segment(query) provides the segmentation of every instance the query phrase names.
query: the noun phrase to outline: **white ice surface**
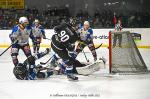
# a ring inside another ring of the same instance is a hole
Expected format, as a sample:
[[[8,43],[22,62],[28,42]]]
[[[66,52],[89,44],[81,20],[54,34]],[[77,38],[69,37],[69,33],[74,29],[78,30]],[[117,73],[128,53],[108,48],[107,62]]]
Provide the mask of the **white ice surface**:
[[[69,98],[80,99],[78,98],[85,99],[89,98],[91,99],[95,99],[93,98],[100,99],[150,99],[150,74],[132,75],[107,75],[101,74],[98,72],[90,76],[79,76],[79,81],[77,82],[71,82],[67,80],[65,76],[61,75],[57,76],[52,76],[49,78],[45,80],[25,81],[21,81],[16,79],[13,74],[12,71],[13,67],[14,67],[12,63],[9,51],[4,54],[4,55],[0,57],[0,99],[55,99],[65,99]],[[150,50],[148,49],[140,49],[140,51],[145,61],[145,62],[149,69],[150,69]],[[107,53],[108,49],[104,48],[102,48],[97,51],[99,57],[102,56],[108,58],[108,54]],[[21,63],[25,60],[25,56],[21,50],[18,58]],[[85,61],[85,59],[83,55],[83,53],[81,53],[78,58],[81,61]],[[38,61],[38,62],[43,61],[45,62],[48,58],[50,56],[48,56],[44,58]],[[91,62],[93,59],[91,55],[87,54],[87,55]],[[1,52],[5,49],[0,49],[0,54]],[[106,66],[107,69],[107,64]]]

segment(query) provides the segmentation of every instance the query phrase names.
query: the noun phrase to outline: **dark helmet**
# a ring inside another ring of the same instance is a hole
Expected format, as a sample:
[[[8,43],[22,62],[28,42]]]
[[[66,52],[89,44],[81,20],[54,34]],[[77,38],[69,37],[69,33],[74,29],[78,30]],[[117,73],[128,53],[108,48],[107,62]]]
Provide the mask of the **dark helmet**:
[[[14,67],[13,72],[16,78],[22,80],[23,80],[27,79],[28,73],[28,71],[26,65],[25,65],[21,63],[18,64],[18,65]]]
[[[74,27],[76,27],[77,24],[77,20],[74,18],[70,18],[69,20],[69,24]]]

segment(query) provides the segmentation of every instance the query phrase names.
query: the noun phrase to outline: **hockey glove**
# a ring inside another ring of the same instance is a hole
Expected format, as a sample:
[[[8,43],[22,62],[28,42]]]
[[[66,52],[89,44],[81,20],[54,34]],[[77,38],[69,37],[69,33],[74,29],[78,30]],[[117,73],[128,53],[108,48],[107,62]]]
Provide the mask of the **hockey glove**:
[[[73,58],[74,60],[77,56],[77,53],[74,51],[70,51],[69,54],[69,56]]]
[[[36,71],[35,67],[34,69],[35,65],[30,65],[29,70],[29,78],[27,79],[31,80],[35,80],[36,76]]]

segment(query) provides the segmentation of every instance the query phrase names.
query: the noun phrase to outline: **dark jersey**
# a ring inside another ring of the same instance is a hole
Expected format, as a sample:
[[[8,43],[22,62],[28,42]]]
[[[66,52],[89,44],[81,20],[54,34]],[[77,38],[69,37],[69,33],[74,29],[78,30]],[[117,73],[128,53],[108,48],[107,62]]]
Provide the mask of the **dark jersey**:
[[[68,50],[72,50],[73,49],[72,46],[73,48],[72,44],[73,44],[77,41],[79,37],[75,30],[69,25],[65,23],[62,24],[57,26],[54,28],[54,29],[56,33],[56,34],[53,35],[52,40],[52,44],[57,48],[61,50],[62,49],[67,48]]]

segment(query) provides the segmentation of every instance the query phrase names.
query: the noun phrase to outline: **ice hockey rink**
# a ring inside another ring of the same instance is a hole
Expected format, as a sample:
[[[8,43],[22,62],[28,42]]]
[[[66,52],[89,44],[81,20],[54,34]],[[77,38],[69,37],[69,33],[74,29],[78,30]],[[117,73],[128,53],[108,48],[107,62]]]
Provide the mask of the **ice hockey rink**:
[[[78,76],[80,80],[76,82],[68,81],[65,75],[55,75],[50,77],[50,78],[43,80],[36,80],[32,81],[22,80],[17,80],[14,76],[12,71],[14,66],[11,60],[10,54],[10,50],[0,57],[0,99],[54,99],[52,98],[61,99],[73,98],[80,99],[88,99],[86,98],[95,99],[145,99],[149,99],[150,97],[150,74],[128,75],[111,75],[106,72],[105,73],[101,73],[105,71],[100,71],[93,74],[89,76]],[[150,60],[149,62],[150,54],[150,49],[139,49],[144,60],[148,68],[150,69]],[[108,55],[105,53],[109,50],[108,49],[103,47],[97,50],[98,56],[99,57],[103,56],[104,57],[108,59]],[[19,58],[20,62],[22,62],[26,59],[22,51],[20,50]],[[83,53],[80,53],[78,59],[81,61],[85,61],[85,59]],[[37,61],[37,63],[43,61],[45,62],[50,56],[51,55],[48,55],[42,59]],[[108,60],[105,67],[102,63],[101,66],[101,70],[103,70],[108,67]],[[86,52],[87,57],[92,61],[93,59],[91,54],[87,53]],[[0,52],[4,51],[4,49],[0,49]],[[41,51],[43,50],[45,49],[41,49]]]

